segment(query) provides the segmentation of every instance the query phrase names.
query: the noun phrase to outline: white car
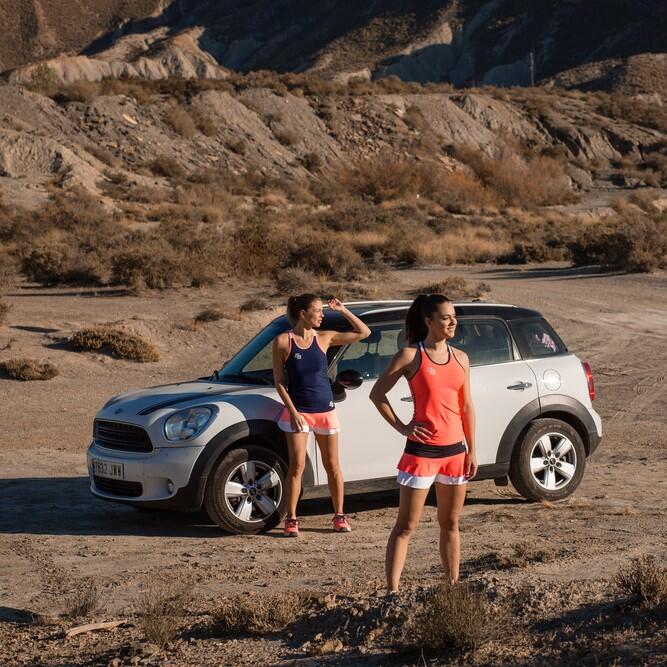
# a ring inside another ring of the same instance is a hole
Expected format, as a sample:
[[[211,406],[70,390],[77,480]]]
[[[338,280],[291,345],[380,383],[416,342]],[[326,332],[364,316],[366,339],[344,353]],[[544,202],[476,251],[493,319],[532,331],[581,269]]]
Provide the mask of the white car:
[[[236,533],[255,533],[276,526],[283,513],[287,455],[285,439],[274,420],[283,407],[273,385],[271,348],[274,336],[290,328],[285,316],[280,316],[262,330],[218,372],[196,380],[123,393],[109,400],[95,418],[93,436],[87,455],[92,493],[99,498],[140,507],[197,511],[203,508],[222,529]],[[466,352],[470,358],[472,392],[477,414],[477,445],[479,469],[476,479],[495,479],[498,485],[507,485],[508,476],[519,493],[531,500],[557,500],[570,496],[582,479],[587,458],[596,450],[601,438],[601,419],[592,406],[594,387],[590,367],[571,353],[539,312],[510,305],[455,303],[459,323],[452,344]],[[340,459],[348,494],[395,487],[396,467],[406,440],[385,422],[367,397],[372,386],[403,342],[403,327],[408,301],[371,301],[347,304],[370,327],[372,334],[362,341],[328,350],[329,370],[341,425]],[[326,474],[311,433],[303,482],[304,499],[328,495]],[[388,395],[398,416],[408,423],[414,410],[407,380],[401,379]],[[350,324],[336,312],[326,310],[322,329],[348,329]]]

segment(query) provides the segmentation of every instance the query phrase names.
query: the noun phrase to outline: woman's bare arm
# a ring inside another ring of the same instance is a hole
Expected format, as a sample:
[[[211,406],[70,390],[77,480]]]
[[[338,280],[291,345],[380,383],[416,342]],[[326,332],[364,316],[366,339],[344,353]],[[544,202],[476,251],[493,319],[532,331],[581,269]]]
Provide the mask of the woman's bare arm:
[[[353,332],[338,332],[332,331],[326,332],[322,332],[322,336],[326,338],[328,346],[345,345],[353,343],[366,338],[370,335],[371,331],[366,324],[352,313],[337,299],[331,299],[328,306],[333,310],[341,313],[353,327]]]
[[[288,393],[284,377],[284,363],[286,358],[289,353],[289,341],[288,334],[284,333],[276,337],[273,342],[272,351],[272,356],[274,383],[277,391],[279,395],[289,412],[291,421],[294,427],[295,422],[300,424],[303,419],[299,414]]]
[[[387,397],[388,392],[394,387],[401,377],[411,372],[417,357],[415,348],[407,347],[398,351],[385,371],[376,382],[371,391],[369,397],[385,420],[400,433],[413,439],[420,440],[431,436],[432,432],[422,425],[413,421],[408,424],[404,424],[395,413]]]
[[[476,415],[470,385],[470,368],[468,356],[461,350],[452,351],[463,368],[465,373],[465,377],[462,392],[462,405],[461,403],[463,428],[468,449],[468,455],[466,469],[466,476],[470,478],[474,477],[477,471],[477,463],[475,437],[476,421]]]

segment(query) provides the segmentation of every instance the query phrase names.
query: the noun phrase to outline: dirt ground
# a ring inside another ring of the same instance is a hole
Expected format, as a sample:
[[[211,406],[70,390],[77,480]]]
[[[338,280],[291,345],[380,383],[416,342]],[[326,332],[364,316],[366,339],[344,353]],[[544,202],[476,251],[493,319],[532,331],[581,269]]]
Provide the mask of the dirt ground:
[[[18,356],[48,359],[59,366],[61,375],[47,382],[0,381],[0,665],[109,665],[142,664],[200,665],[469,664],[666,664],[667,636],[664,610],[627,611],[611,582],[617,570],[636,556],[651,554],[667,565],[667,384],[667,274],[619,275],[545,266],[522,268],[473,267],[453,273],[491,284],[490,301],[519,304],[541,310],[574,352],[591,363],[597,388],[596,408],[603,418],[604,438],[574,496],[558,504],[531,504],[490,481],[470,484],[462,519],[462,567],[465,578],[484,588],[502,613],[509,615],[509,630],[473,653],[402,651],[373,643],[368,636],[350,640],[349,623],[377,608],[382,593],[384,548],[396,514],[397,493],[351,498],[346,505],[354,530],[349,536],[330,533],[330,506],[322,501],[303,503],[302,535],[298,541],[283,541],[278,531],[251,537],[224,535],[203,516],[141,512],[95,499],[89,494],[85,457],[94,415],[106,399],[122,390],[191,378],[210,373],[277,311],[254,313],[242,323],[223,321],[192,327],[191,318],[205,306],[219,300],[231,305],[266,291],[264,286],[168,292],[134,296],[108,291],[17,287],[6,296],[12,308],[0,334],[0,361]],[[340,616],[316,612],[284,633],[220,638],[203,631],[209,612],[223,595],[299,591],[342,610]],[[63,630],[85,622],[133,618],[138,593],[157,581],[182,578],[190,581],[193,595],[177,639],[161,650],[144,643],[138,625],[64,639]],[[65,349],[62,338],[80,326],[110,321],[132,328],[158,346],[161,361],[143,365]],[[404,576],[406,592],[439,582],[438,529],[435,507],[430,503],[412,544]],[[89,576],[101,591],[99,608],[83,620],[61,616],[69,595]],[[441,269],[392,272],[381,296],[405,297],[409,289],[443,277]]]

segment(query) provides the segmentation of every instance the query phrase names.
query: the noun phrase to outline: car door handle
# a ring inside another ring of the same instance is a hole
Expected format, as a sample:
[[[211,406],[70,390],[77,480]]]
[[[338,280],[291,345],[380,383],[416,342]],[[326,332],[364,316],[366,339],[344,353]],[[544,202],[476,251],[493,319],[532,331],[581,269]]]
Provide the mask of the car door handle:
[[[532,387],[532,383],[528,382],[519,381],[514,384],[507,386],[508,391],[509,390],[517,390],[522,391],[528,388]]]
[[[400,400],[406,402],[414,402],[414,400],[412,396],[405,396],[400,399]]]

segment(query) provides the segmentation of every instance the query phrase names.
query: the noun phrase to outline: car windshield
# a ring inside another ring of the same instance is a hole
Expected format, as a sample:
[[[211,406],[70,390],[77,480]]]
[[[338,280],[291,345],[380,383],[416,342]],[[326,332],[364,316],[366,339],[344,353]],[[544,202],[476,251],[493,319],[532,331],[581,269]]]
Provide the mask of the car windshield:
[[[279,334],[291,329],[286,317],[280,317],[269,325],[255,336],[210,379],[223,382],[265,385],[273,386],[272,346],[274,338]],[[321,330],[349,330],[349,324],[336,313],[325,313],[325,317]],[[330,364],[340,348],[332,345],[327,352],[327,358]]]
[[[237,382],[264,385],[273,385],[272,352],[273,339],[280,333],[287,330],[289,325],[284,321],[280,320],[271,324],[261,331],[244,347],[218,372],[217,377],[218,381],[235,383]]]

